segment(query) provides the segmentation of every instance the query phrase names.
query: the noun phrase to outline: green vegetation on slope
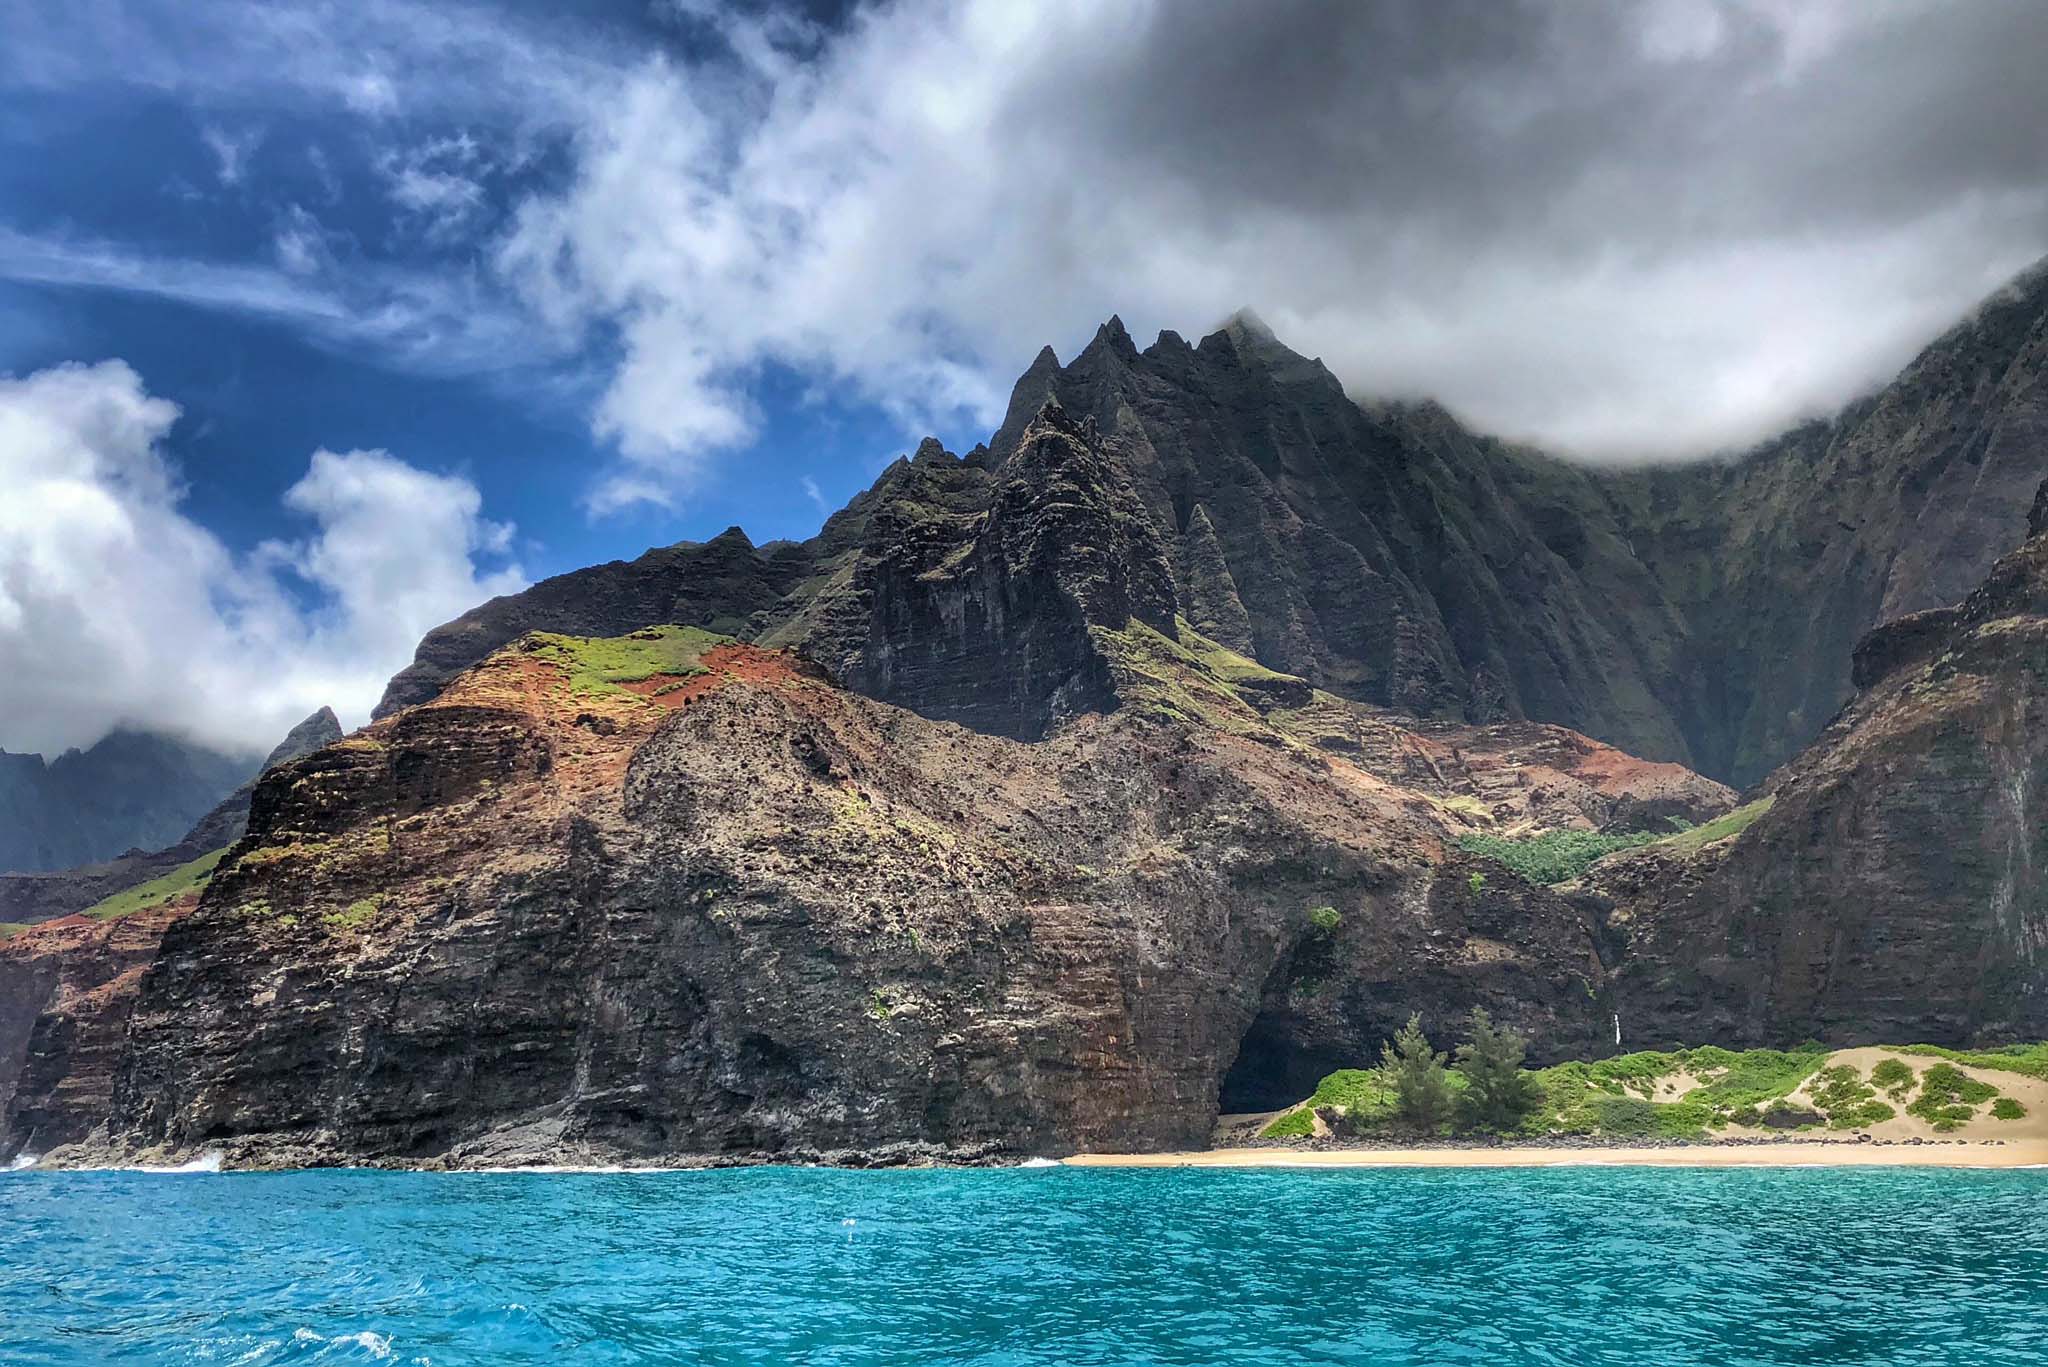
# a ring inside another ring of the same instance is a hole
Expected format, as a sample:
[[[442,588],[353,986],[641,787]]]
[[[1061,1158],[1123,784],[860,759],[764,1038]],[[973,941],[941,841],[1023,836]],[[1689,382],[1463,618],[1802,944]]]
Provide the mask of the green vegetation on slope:
[[[1738,835],[1771,809],[1775,800],[1774,796],[1768,796],[1733,810],[1709,821],[1665,838],[1661,841],[1680,854],[1690,854],[1710,844]]]
[[[1313,1112],[1320,1107],[1340,1108],[1353,1124],[1364,1129],[1392,1128],[1399,1119],[1398,1084],[1394,1068],[1385,1065],[1369,1069],[1341,1069],[1324,1077],[1313,1094],[1296,1107],[1279,1115],[1260,1132],[1262,1138],[1305,1137],[1313,1133]],[[1464,1078],[1446,1070],[1447,1097],[1443,1114],[1448,1117],[1451,1098],[1463,1090]]]
[[[1940,1046],[1919,1044],[1900,1047],[1898,1052],[1909,1055],[1940,1058],[1955,1063],[1988,1070],[2011,1072],[2042,1080],[2048,1080],[2048,1043],[1974,1051],[1953,1049]]]
[[[1535,1111],[1513,1126],[1480,1124],[1469,1101],[1470,1079],[1458,1071],[1443,1072],[1441,1055],[1429,1055],[1459,1100],[1463,1130],[1538,1136],[1582,1136],[1624,1139],[1700,1139],[1729,1126],[1860,1130],[1894,1119],[1905,1096],[1918,1086],[1920,1094],[1906,1110],[1938,1131],[1953,1131],[1988,1101],[1994,1118],[2024,1119],[2026,1106],[1944,1060],[1919,1077],[1898,1058],[1882,1059],[1867,1077],[1852,1065],[1827,1063],[1831,1051],[1817,1044],[1790,1050],[1757,1049],[1734,1051],[1714,1046],[1635,1053],[1592,1062],[1569,1062],[1520,1074],[1540,1095]],[[1329,1107],[1341,1115],[1341,1134],[1395,1138],[1417,1132],[1399,1112],[1405,1057],[1391,1049],[1378,1068],[1338,1070],[1324,1078],[1313,1095],[1266,1126],[1263,1138],[1304,1137],[1313,1132],[1313,1111]],[[1982,1052],[2009,1071],[2028,1073],[2048,1062],[2048,1044]],[[1410,1041],[1407,1074],[1419,1074],[1428,1048],[1419,1038]],[[1896,1052],[1919,1055],[1957,1054],[1931,1046],[1901,1046]],[[1439,1124],[1424,1127],[1430,1134],[1443,1132]],[[1973,1056],[1958,1060],[1976,1066]]]
[[[116,893],[86,909],[83,914],[94,919],[112,919],[160,904],[178,895],[204,887],[227,851],[226,846],[184,864],[156,878]]]
[[[1593,831],[1559,830],[1526,837],[1504,837],[1485,834],[1460,835],[1457,844],[1466,851],[1496,861],[1531,883],[1547,885],[1572,881],[1583,875],[1592,863],[1616,851],[1644,846],[1664,838],[1654,833],[1607,834]]]
[[[1124,703],[1141,714],[1173,722],[1197,724],[1234,734],[1267,732],[1260,710],[1246,694],[1260,695],[1265,684],[1290,684],[1306,692],[1308,685],[1293,676],[1279,673],[1202,635],[1183,619],[1176,618],[1178,641],[1133,618],[1119,630],[1090,626],[1090,637],[1110,669]]]
[[[1975,1117],[1976,1107],[1998,1096],[1998,1089],[1972,1078],[1949,1062],[1938,1062],[1922,1075],[1920,1095],[1906,1108],[1908,1113],[1929,1122],[1935,1130],[1946,1132]]]
[[[733,638],[697,628],[666,625],[639,630],[620,637],[579,637],[539,632],[529,634],[521,648],[532,655],[560,666],[568,673],[572,689],[579,694],[619,694],[628,692],[617,685],[644,681],[659,676],[690,676],[706,672],[700,657],[714,647],[733,643]]]
[[[1686,854],[1740,833],[1771,807],[1774,799],[1767,796],[1696,827],[1687,827],[1672,833],[1608,833],[1569,830],[1551,831],[1532,836],[1506,837],[1478,833],[1459,836],[1457,844],[1466,851],[1497,861],[1530,883],[1549,885],[1572,881],[1582,876],[1593,863],[1617,851],[1658,844]]]
[[[0,922],[0,940],[4,940],[29,928],[27,923],[14,923]]]

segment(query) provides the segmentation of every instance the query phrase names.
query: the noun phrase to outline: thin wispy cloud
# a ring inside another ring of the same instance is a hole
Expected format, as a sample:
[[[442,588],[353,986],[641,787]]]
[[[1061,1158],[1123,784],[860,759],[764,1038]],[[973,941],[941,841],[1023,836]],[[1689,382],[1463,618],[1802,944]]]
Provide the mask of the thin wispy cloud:
[[[202,129],[202,138],[216,159],[218,180],[225,187],[238,186],[243,180],[250,156],[262,141],[263,133],[261,129],[251,129],[238,134],[217,126],[210,125]]]
[[[350,351],[401,369],[426,374],[490,373],[545,364],[575,349],[576,340],[538,331],[495,283],[472,270],[442,267],[402,268],[358,262],[334,263],[311,215],[291,213],[273,236],[274,264],[228,263],[141,253],[111,242],[63,237],[37,237],[0,227],[0,279],[152,296],[202,308],[246,315],[290,327],[321,345]]]

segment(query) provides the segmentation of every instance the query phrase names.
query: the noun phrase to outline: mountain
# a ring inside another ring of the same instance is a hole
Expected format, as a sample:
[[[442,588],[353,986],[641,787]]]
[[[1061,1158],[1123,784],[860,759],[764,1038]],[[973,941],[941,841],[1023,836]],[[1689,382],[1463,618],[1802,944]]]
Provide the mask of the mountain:
[[[1532,1037],[1537,1060],[1602,1053],[1618,1017],[1638,1047],[1700,1040],[1860,1042],[1898,1030],[1958,1045],[2041,1031],[2048,892],[2035,793],[2048,770],[2038,726],[2048,640],[2048,535],[2028,542],[1959,607],[1901,619],[1862,644],[1857,701],[1747,809],[1711,780],[1539,723],[1426,721],[1356,702],[1260,663],[1160,610],[1162,540],[1132,524],[1139,495],[1101,433],[1050,401],[1019,432],[997,518],[938,519],[894,571],[870,562],[833,591],[880,632],[905,631],[923,654],[849,653],[940,709],[995,696],[998,719],[1044,717],[1038,740],[940,721],[843,687],[806,654],[672,625],[602,639],[532,632],[454,677],[431,699],[265,775],[248,829],[193,908],[163,918],[155,953],[55,922],[0,943],[0,971],[43,986],[45,1005],[1,1060],[0,1157],[34,1142],[100,1161],[221,1149],[232,1164],[821,1160],[859,1164],[1203,1144],[1219,1111],[1265,1109],[1300,1097],[1324,1071],[1365,1060],[1411,1011],[1441,1022],[1479,1005]],[[1604,862],[1576,884],[1543,888],[1462,847],[1468,834],[1623,828],[1671,815],[1703,826]],[[946,691],[1013,641],[1038,661],[1042,688]]]
[[[114,858],[48,872],[0,873],[0,924],[29,924],[84,910],[109,896],[152,879],[234,843],[245,831],[249,806],[257,778],[269,769],[341,739],[343,732],[332,710],[324,707],[297,725],[265,758],[260,769],[201,815],[173,844],[147,850],[132,848]]]
[[[1995,1044],[2048,1029],[2043,662],[2048,652],[2048,503],[2038,429],[2044,284],[2034,275],[1937,343],[1882,394],[1729,463],[1596,472],[1477,435],[1430,405],[1363,406],[1247,316],[1191,346],[1169,335],[1140,352],[1114,319],[1071,364],[1043,353],[990,444],[958,457],[927,441],[804,542],[753,546],[740,531],[551,579],[431,632],[368,728],[266,772],[211,882],[136,917],[56,919],[0,941],[0,1157],[57,1144],[64,1162],[223,1153],[231,1164],[962,1160],[1203,1143],[1217,1115],[1297,1101],[1325,1071],[1367,1061],[1411,1011],[1442,1024],[1477,1005],[1530,1036],[1537,1061],[1636,1047],[1706,1042]],[[1480,852],[1557,839],[1636,846],[1549,887]],[[1747,801],[1682,760],[1756,784]],[[1977,585],[1951,607],[1924,602],[1969,574]]]
[[[1023,432],[989,519],[937,525],[893,563],[857,578],[870,619],[905,632],[923,653],[853,652],[877,683],[999,719],[1043,716],[1047,738],[1027,741],[937,720],[838,686],[803,655],[678,626],[601,639],[532,633],[456,676],[432,699],[269,774],[257,787],[248,834],[116,1007],[126,1028],[118,1069],[64,1065],[65,1039],[105,1039],[105,1027],[32,1034],[7,1122],[13,1144],[75,1141],[104,1119],[117,1144],[143,1148],[229,1143],[238,1162],[323,1162],[348,1157],[491,1163],[543,1155],[819,1157],[862,1162],[1201,1141],[1218,1110],[1291,1096],[1327,1062],[1367,1052],[1411,1011],[1487,1007],[1562,1051],[1592,1049],[1608,1027],[1593,925],[1562,897],[1489,879],[1451,840],[1475,822],[1606,822],[1658,811],[1707,820],[1734,802],[1726,788],[1547,727],[1439,728],[1426,736],[1230,651],[1172,616],[1173,582],[1119,467],[1093,433],[1049,403]],[[17,936],[0,954],[32,963],[51,929]],[[988,681],[988,654],[1032,662],[1006,685]]]
[[[1470,723],[1525,718],[1559,723],[1647,757],[1676,761],[1742,787],[1756,781],[1814,737],[1850,693],[1850,649],[1873,624],[1957,597],[2021,534],[2048,432],[2048,269],[2036,268],[1932,345],[1890,385],[1829,421],[1809,423],[1737,459],[1631,470],[1588,468],[1471,432],[1435,405],[1355,404],[1321,363],[1296,355],[1247,315],[1191,346],[1169,332],[1141,352],[1114,318],[1070,364],[1044,350],[1016,386],[1008,416],[990,445],[956,459],[928,440],[806,542],[754,547],[739,530],[559,577],[486,605],[427,635],[413,664],[393,680],[377,715],[429,699],[449,677],[531,629],[604,636],[671,621],[804,650],[849,686],[924,713],[1023,738],[1042,734],[1054,711],[1048,697],[993,698],[977,683],[954,680],[952,695],[927,688],[917,657],[939,648],[972,653],[975,633],[1007,630],[1008,613],[1031,610],[1030,593],[972,606],[971,621],[935,620],[952,567],[930,553],[961,546],[971,527],[1003,535],[1002,504],[1039,475],[1020,437],[1048,398],[1100,440],[1128,483],[1130,525],[1160,544],[1180,615],[1220,643],[1353,700]]]
[[[196,821],[255,773],[255,763],[160,735],[123,729],[112,733],[88,749],[68,751],[48,764],[40,755],[0,753],[0,872],[56,870],[104,860],[130,850],[159,848],[177,842]]]

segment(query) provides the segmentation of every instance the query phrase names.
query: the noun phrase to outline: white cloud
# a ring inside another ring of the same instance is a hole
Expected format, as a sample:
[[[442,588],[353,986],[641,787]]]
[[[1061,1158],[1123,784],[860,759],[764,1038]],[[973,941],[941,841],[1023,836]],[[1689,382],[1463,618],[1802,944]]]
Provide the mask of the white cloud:
[[[388,152],[379,162],[389,196],[407,218],[419,224],[430,241],[449,241],[483,212],[487,195],[482,177],[488,167],[477,141],[466,131],[450,137],[429,139],[416,145]]]
[[[814,478],[805,474],[799,478],[799,486],[804,494],[820,512],[829,514],[831,510],[828,505],[820,487]]]
[[[1435,396],[1479,426],[1602,459],[1678,457],[1749,441],[1855,397],[2048,245],[2048,196],[2010,98],[2048,105],[2014,50],[2043,29],[2020,9],[1984,9],[1964,22],[1942,7],[1785,6],[1766,0],[1670,0],[1653,7],[1405,6],[907,3],[860,10],[837,34],[678,7],[725,36],[724,65],[650,58],[621,72],[579,125],[573,183],[523,205],[499,266],[558,325],[610,324],[624,352],[594,422],[625,459],[593,501],[601,509],[690,487],[708,456],[754,438],[753,381],[776,363],[895,410],[908,427],[994,423],[1011,380],[1043,342],[1071,346],[1114,310],[1135,326],[1199,331],[1249,303],[1295,348],[1326,359],[1356,397]]]
[[[119,724],[163,730],[229,749],[259,753],[315,708],[332,704],[348,724],[360,723],[425,631],[486,598],[524,585],[516,564],[485,571],[478,562],[505,558],[512,530],[482,518],[480,494],[468,480],[419,470],[382,451],[318,452],[284,503],[310,525],[304,537],[269,542],[240,558],[182,511],[183,488],[161,445],[179,414],[175,403],[148,394],[139,375],[119,360],[89,366],[68,364],[0,384],[0,596],[0,749],[51,753],[91,743]]]
[[[2048,8],[1906,0],[1585,0],[1584,4],[1142,0],[1127,3],[892,0],[818,27],[765,7],[670,0],[643,8],[671,29],[581,9],[396,0],[195,0],[173,7],[109,1],[11,10],[0,83],[37,88],[147,87],[235,128],[274,106],[348,119],[383,160],[395,221],[451,262],[490,261],[488,270],[403,271],[361,263],[314,271],[300,236],[271,244],[282,271],[161,260],[95,243],[0,241],[0,273],[140,289],[283,317],[319,337],[443,372],[575,355],[608,371],[590,423],[620,454],[589,495],[598,512],[687,494],[707,460],[755,439],[761,376],[786,367],[809,387],[884,406],[908,430],[989,428],[1014,377],[1044,342],[1069,350],[1114,310],[1142,337],[1157,326],[1195,333],[1248,304],[1363,397],[1434,396],[1477,425],[1601,459],[1679,456],[1744,442],[1854,397],[2048,245],[2048,84],[2038,76]]]

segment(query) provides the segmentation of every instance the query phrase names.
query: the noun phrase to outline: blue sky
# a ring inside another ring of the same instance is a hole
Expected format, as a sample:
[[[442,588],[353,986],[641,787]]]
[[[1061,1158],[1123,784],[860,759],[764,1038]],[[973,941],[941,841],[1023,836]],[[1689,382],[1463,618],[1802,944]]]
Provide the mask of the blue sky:
[[[0,661],[0,749],[54,751],[133,725],[257,751],[322,703],[356,724],[427,628],[544,575],[741,525],[758,540],[803,536],[926,432],[962,450],[994,428],[1015,377],[1045,343],[1068,356],[1113,312],[1142,340],[1162,327],[1196,337],[1246,305],[1362,397],[1435,397],[1476,426],[1594,462],[1677,461],[1737,448],[1869,390],[2008,276],[2048,251],[2048,10],[2034,3],[1828,0],[1445,0],[1441,2],[864,0],[842,5],[633,0],[566,6],[515,0],[0,0]]]
[[[742,524],[759,539],[805,536],[918,435],[876,406],[766,363],[749,381],[760,409],[742,461],[708,464],[680,495],[593,515],[583,505],[611,453],[588,421],[612,348],[602,331],[491,355],[491,338],[461,340],[439,356],[435,319],[404,344],[354,335],[279,307],[235,303],[231,278],[179,284],[159,264],[256,275],[242,284],[252,297],[297,282],[316,295],[328,275],[383,271],[436,275],[485,295],[487,308],[515,309],[488,266],[488,248],[518,201],[562,184],[568,156],[563,136],[536,135],[514,168],[494,165],[493,128],[464,110],[368,120],[278,93],[218,103],[99,79],[62,89],[10,92],[0,118],[0,233],[13,237],[0,277],[0,371],[24,375],[61,362],[123,358],[184,411],[164,445],[189,482],[188,512],[241,552],[279,533],[279,501],[315,449],[377,448],[475,481],[492,516],[518,526],[518,561],[534,577]],[[684,34],[628,3],[605,22],[654,51],[681,46]],[[295,274],[282,255],[296,241],[322,261]],[[419,195],[458,194],[459,220]],[[408,200],[406,175],[428,187]],[[109,265],[133,263],[132,279]]]

